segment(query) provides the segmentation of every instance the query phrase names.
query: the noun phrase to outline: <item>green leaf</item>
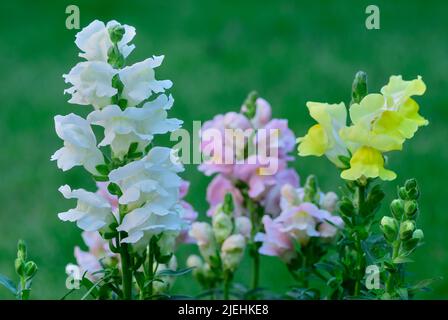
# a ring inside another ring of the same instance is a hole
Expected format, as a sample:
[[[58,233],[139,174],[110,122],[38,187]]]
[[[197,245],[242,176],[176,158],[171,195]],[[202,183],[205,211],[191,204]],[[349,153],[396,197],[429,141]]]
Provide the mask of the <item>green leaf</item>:
[[[99,176],[93,175],[93,179],[96,181],[100,182],[104,182],[108,181],[108,177],[106,176]]]
[[[16,295],[17,294],[17,290],[16,286],[13,281],[4,275],[0,274],[0,285],[2,285],[9,290],[12,294]]]
[[[393,260],[393,263],[398,264],[408,263],[413,262],[413,260],[405,256],[399,256]]]
[[[119,198],[122,194],[122,192],[119,186],[115,183],[112,182],[108,184],[108,191],[113,195],[119,196]]]
[[[100,164],[95,167],[98,172],[103,176],[107,176],[108,175],[110,171],[109,172],[109,168],[108,166],[104,164]]]
[[[168,269],[162,270],[157,273],[157,276],[161,277],[164,276],[180,276],[186,274],[190,272],[195,268],[193,267],[189,267],[191,268],[187,268],[178,270],[172,270]]]

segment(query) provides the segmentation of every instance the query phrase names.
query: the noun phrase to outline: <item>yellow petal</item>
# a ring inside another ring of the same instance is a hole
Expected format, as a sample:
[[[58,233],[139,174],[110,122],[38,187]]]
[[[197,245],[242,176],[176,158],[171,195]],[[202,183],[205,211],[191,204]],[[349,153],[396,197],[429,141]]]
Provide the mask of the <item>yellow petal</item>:
[[[379,94],[370,94],[363,98],[360,104],[356,104],[351,105],[350,110],[350,118],[354,124],[359,124],[363,123],[364,125],[369,126],[372,121],[380,115],[383,110],[385,103],[385,99],[383,95]]]
[[[350,161],[350,168],[342,172],[341,175],[342,178],[348,180],[356,180],[362,177],[370,178],[374,178],[378,177],[384,180],[392,180],[396,178],[396,174],[392,171],[388,170],[384,168],[384,160],[382,154],[377,150],[373,148],[369,147],[363,146],[356,151],[353,155]]]
[[[397,150],[401,150],[404,140],[401,136],[393,135],[386,131],[376,130],[378,131],[370,130],[365,126],[361,123],[345,128],[341,129],[340,134],[341,137],[345,142],[348,146],[355,146],[349,149],[353,152],[358,149],[357,146],[362,145],[371,147],[377,149],[382,152]]]
[[[419,106],[416,101],[410,98],[400,107],[399,112],[401,114],[406,118],[413,121],[419,126],[424,126],[428,125],[429,122],[418,113],[419,111]]]
[[[320,124],[316,124],[309,129],[307,134],[303,137],[296,139],[299,143],[298,148],[298,154],[301,156],[310,156],[308,155],[320,156],[324,155],[328,147],[328,138],[326,132]]]
[[[411,96],[416,95],[423,95],[426,90],[426,86],[420,75],[416,79],[408,81],[403,80],[401,75],[397,76],[391,76],[388,84],[381,89],[381,93],[386,97],[388,101],[388,105],[394,105],[399,106],[406,102]]]

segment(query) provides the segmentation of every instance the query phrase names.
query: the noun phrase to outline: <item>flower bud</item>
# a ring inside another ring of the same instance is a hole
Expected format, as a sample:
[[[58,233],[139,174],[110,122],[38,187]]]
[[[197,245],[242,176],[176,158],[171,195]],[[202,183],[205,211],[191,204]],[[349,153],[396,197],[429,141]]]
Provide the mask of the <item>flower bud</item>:
[[[407,192],[409,200],[410,199],[417,200],[419,197],[420,193],[418,189],[419,188],[416,188],[412,189]]]
[[[191,228],[189,232],[189,235],[196,240],[198,245],[201,246],[206,245],[212,242],[213,242],[214,238],[213,231],[211,225],[205,222],[194,222],[191,226]]]
[[[19,258],[16,258],[15,261],[15,270],[18,275],[22,277],[23,276],[25,275],[25,264],[23,260]]]
[[[367,75],[366,73],[362,71],[358,71],[355,76],[352,86],[352,103],[360,103],[363,98],[367,95]]]
[[[250,238],[252,229],[252,224],[249,218],[248,218],[244,216],[240,216],[242,217],[237,217],[235,220],[235,232],[242,235],[247,239]]]
[[[220,212],[213,216],[212,222],[213,230],[215,237],[215,238],[218,243],[222,243],[226,238],[230,236],[233,230],[233,227],[232,218],[228,215],[222,212]]]
[[[201,254],[207,262],[211,263],[213,258],[216,254],[216,250],[217,250],[214,236],[213,231],[211,225],[205,222],[196,222],[192,224],[189,234],[192,238],[196,239]]]
[[[25,276],[28,278],[33,278],[36,273],[38,269],[38,268],[35,262],[31,261],[28,261],[25,265]]]
[[[226,193],[223,204],[222,209],[223,212],[229,215],[232,215],[234,211],[234,205],[232,195],[231,193]]]
[[[406,201],[404,206],[404,210],[407,217],[412,218],[416,215],[418,209],[418,205],[416,200],[408,200],[410,201]]]
[[[400,226],[400,239],[403,240],[407,240],[411,238],[413,233],[415,229],[415,224],[414,222],[410,220],[405,220],[407,221],[402,222]]]
[[[399,198],[404,200],[408,199],[408,194],[405,188],[406,187],[400,187],[398,190],[398,194]]]
[[[412,250],[423,240],[424,236],[423,232],[421,229],[417,229],[413,232],[412,237],[412,238],[404,242],[403,245],[404,249],[409,251]]]
[[[309,175],[307,178],[304,188],[304,193],[303,200],[304,202],[319,203],[319,194],[317,178],[313,175]]]
[[[405,182],[405,188],[408,192],[409,191],[413,189],[417,188],[417,183],[416,179],[410,179]]]
[[[300,200],[297,193],[296,189],[290,184],[289,183],[282,186],[281,191],[281,202],[286,206],[293,206],[298,205],[300,204]]]
[[[250,92],[244,103],[243,108],[242,106],[242,111],[247,118],[252,119],[256,114],[256,101],[258,97],[258,93],[255,91],[251,91],[253,92]]]
[[[420,229],[416,229],[413,233],[412,238],[417,239],[420,241],[423,240],[424,236],[424,234],[422,230]]]
[[[399,199],[395,199],[391,202],[390,209],[394,217],[398,220],[400,220],[403,215],[404,211],[404,209],[403,200]]]
[[[199,269],[203,267],[203,262],[201,258],[197,255],[190,255],[187,259],[186,263],[187,267],[192,268]],[[193,271],[194,273],[194,270]]]
[[[384,216],[381,220],[381,228],[385,237],[388,242],[391,242],[395,240],[398,232],[398,228],[396,220],[392,217]]]
[[[224,269],[227,270],[234,271],[241,261],[243,257],[244,251],[246,244],[246,242],[243,236],[239,234],[234,234],[227,238],[224,242],[221,249],[221,257]]]
[[[24,261],[27,259],[27,249],[26,244],[23,239],[22,241],[21,238],[18,242],[17,247],[17,257]]]
[[[119,25],[116,25],[110,28],[109,29],[109,36],[112,43],[117,43],[121,41],[125,33],[125,30],[123,26]]]
[[[322,208],[328,211],[329,212],[333,212],[335,211],[337,206],[338,198],[337,194],[333,192],[327,192],[323,198],[322,204]]]

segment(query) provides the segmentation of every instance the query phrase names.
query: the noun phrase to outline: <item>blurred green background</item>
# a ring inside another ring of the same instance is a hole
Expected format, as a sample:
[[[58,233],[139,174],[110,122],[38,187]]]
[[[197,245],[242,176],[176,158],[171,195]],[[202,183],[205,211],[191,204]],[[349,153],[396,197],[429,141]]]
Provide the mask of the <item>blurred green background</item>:
[[[288,118],[295,135],[303,135],[312,122],[305,108],[306,100],[334,102],[349,101],[351,81],[356,71],[360,69],[368,72],[370,91],[378,91],[391,74],[402,74],[406,79],[422,75],[428,89],[424,97],[418,99],[422,114],[430,120],[430,126],[421,129],[413,140],[406,143],[404,151],[390,154],[390,168],[398,173],[399,179],[386,184],[388,202],[393,198],[396,185],[409,177],[417,177],[422,189],[420,223],[426,234],[426,245],[419,250],[409,270],[412,278],[421,279],[448,275],[448,238],[447,189],[448,85],[448,49],[446,17],[448,13],[448,1],[374,1],[381,11],[381,30],[365,29],[365,8],[372,1],[192,1],[87,1],[3,1],[0,6],[0,61],[3,78],[0,88],[0,235],[0,272],[12,277],[17,238],[27,240],[31,257],[40,267],[32,295],[35,299],[60,298],[65,292],[65,264],[74,262],[73,247],[82,243],[79,230],[72,224],[59,221],[56,214],[73,206],[73,202],[65,201],[57,191],[58,186],[67,183],[73,187],[94,186],[89,177],[79,168],[63,174],[49,159],[51,154],[62,145],[54,131],[53,116],[72,112],[87,113],[88,108],[68,104],[62,75],[79,61],[78,51],[73,42],[76,31],[65,29],[65,9],[68,4],[78,4],[81,14],[81,25],[85,26],[94,19],[106,21],[113,19],[137,27],[136,49],[129,59],[131,63],[155,54],[166,54],[164,65],[158,71],[158,79],[171,79],[174,83],[173,92],[176,102],[171,115],[184,120],[186,129],[191,129],[193,120],[208,120],[216,114],[238,109],[250,90],[255,89],[272,104],[274,116]],[[293,163],[303,178],[310,173],[316,173],[324,190],[336,189],[340,182],[337,173],[326,159],[300,158]],[[288,287],[292,282],[283,265],[273,258],[263,258],[261,285],[280,291]],[[192,184],[188,199],[202,215],[207,209],[204,195],[208,180],[191,164],[184,175]],[[423,294],[419,298],[448,298],[448,278],[435,283],[432,292]],[[189,276],[177,281],[176,291],[197,292],[198,288],[192,285]],[[246,282],[249,275],[249,265],[247,260],[238,272],[237,279]],[[180,264],[193,249],[186,246],[179,254]],[[8,291],[0,287],[0,298],[12,298]],[[387,206],[383,206],[382,213],[387,213]]]

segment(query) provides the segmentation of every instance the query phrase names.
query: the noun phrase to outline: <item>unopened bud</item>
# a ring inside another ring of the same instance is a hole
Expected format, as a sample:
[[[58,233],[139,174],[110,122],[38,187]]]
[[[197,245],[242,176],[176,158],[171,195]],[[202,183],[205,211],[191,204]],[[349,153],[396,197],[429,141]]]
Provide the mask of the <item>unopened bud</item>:
[[[22,277],[23,276],[25,275],[25,264],[23,260],[19,258],[16,258],[15,261],[15,270],[18,275]]]
[[[307,178],[304,188],[304,194],[303,201],[306,202],[319,203],[319,194],[317,178],[313,175],[309,175]]]
[[[121,41],[125,33],[125,30],[123,26],[119,25],[116,25],[108,29],[109,33],[110,39],[112,42],[113,43],[117,43]]]
[[[27,257],[27,249],[25,241],[20,239],[18,242],[17,247],[17,257],[23,260],[24,261],[26,261]]]
[[[403,215],[404,211],[404,207],[403,200],[399,199],[394,199],[391,203],[390,208],[393,215],[397,220],[400,220]]]
[[[31,261],[28,261],[25,265],[25,276],[28,278],[33,278],[36,273],[38,269],[38,268],[35,262]]]
[[[395,240],[397,236],[398,230],[397,222],[394,218],[386,216],[384,216],[381,220],[381,228],[385,237],[388,242],[391,242]]]
[[[228,215],[222,212],[215,214],[212,221],[213,231],[216,239],[218,243],[222,243],[227,237],[229,237],[233,230],[233,227],[232,218]]]
[[[409,191],[413,189],[417,188],[417,183],[416,179],[410,179],[405,182],[405,188],[408,192]]]
[[[415,229],[415,224],[414,222],[410,220],[405,220],[407,221],[402,222],[400,226],[400,239],[403,240],[407,240],[411,238],[413,233]]]
[[[417,204],[416,200],[410,200],[405,202],[404,209],[406,216],[410,218],[414,217],[417,212],[418,208],[418,204]]]
[[[203,261],[202,260],[199,256],[195,255],[190,255],[187,259],[186,263],[187,267],[192,268],[200,269],[203,265]]]
[[[248,218],[244,216],[240,216],[235,219],[235,232],[242,235],[247,239],[250,238],[252,229],[252,224],[249,218]]]
[[[246,242],[243,236],[239,234],[234,234],[225,240],[222,246],[221,251],[221,257],[223,264],[224,269],[234,271],[241,261],[243,257],[244,251],[246,244]]]
[[[400,199],[407,200],[408,198],[408,194],[405,188],[406,187],[400,187],[398,190],[398,197],[399,195]]]
[[[367,75],[366,73],[362,71],[358,71],[355,76],[352,86],[352,103],[360,103],[363,98],[367,95]]]
[[[424,239],[424,234],[422,230],[420,229],[416,229],[413,233],[412,238],[417,239],[420,241]]]
[[[234,207],[233,198],[231,193],[226,193],[225,197],[224,198],[224,202],[222,207],[222,211],[227,214],[230,215],[232,215],[234,211]]]
[[[407,192],[409,200],[410,199],[417,200],[419,198],[420,194],[419,190],[417,189],[419,188],[414,188],[412,189]]]
[[[336,208],[338,200],[338,197],[336,193],[332,192],[327,192],[323,198],[322,204],[322,208],[328,211],[329,212],[334,212]]]

